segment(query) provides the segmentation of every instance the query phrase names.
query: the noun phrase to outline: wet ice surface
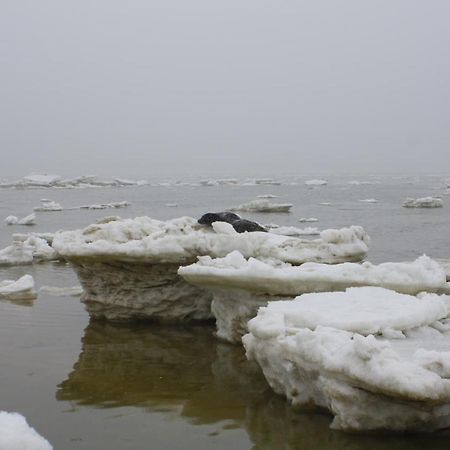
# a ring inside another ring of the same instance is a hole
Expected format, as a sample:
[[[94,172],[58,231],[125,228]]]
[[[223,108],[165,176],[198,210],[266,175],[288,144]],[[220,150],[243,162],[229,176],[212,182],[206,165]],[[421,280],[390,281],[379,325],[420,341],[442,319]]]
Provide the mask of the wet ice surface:
[[[28,273],[34,277],[38,297],[30,306],[0,300],[0,341],[2,409],[20,412],[55,448],[92,450],[113,448],[140,449],[150,446],[154,449],[262,449],[267,450],[317,448],[417,450],[425,445],[434,450],[448,448],[448,436],[393,436],[379,437],[345,435],[329,429],[331,417],[327,415],[299,413],[288,406],[285,399],[274,394],[260,374],[246,363],[242,348],[215,341],[212,328],[142,327],[120,327],[99,323],[88,324],[88,317],[77,297],[48,295],[38,289],[44,285],[65,288],[79,284],[73,271],[65,264],[47,262],[26,266],[0,267],[0,280],[16,280]],[[124,219],[144,215],[163,220],[174,217],[174,209],[165,205],[177,203],[176,216],[188,215],[198,217],[210,210],[224,210],[230,205],[243,203],[266,193],[278,195],[277,202],[294,203],[290,214],[272,214],[269,220],[282,226],[297,226],[299,217],[319,218],[320,229],[338,228],[354,224],[362,225],[372,238],[368,259],[375,264],[390,261],[411,261],[425,253],[430,257],[448,258],[448,226],[450,215],[446,196],[443,208],[423,209],[401,208],[402,201],[407,197],[418,198],[441,193],[433,188],[443,185],[442,178],[377,180],[359,177],[359,184],[348,184],[353,178],[339,180],[327,177],[328,184],[317,188],[304,186],[300,179],[297,185],[249,185],[179,186],[175,185],[119,188],[32,190],[2,190],[1,217],[12,215],[24,217],[46,196],[66,207],[127,201],[132,204],[119,212]],[[107,215],[101,210],[64,210],[52,212],[36,212],[35,232],[51,232],[84,227]],[[11,232],[22,232],[24,228],[0,223],[0,248],[11,245]],[[265,223],[267,215],[242,214],[245,218]],[[369,205],[358,200],[375,197],[379,203]],[[321,202],[332,203],[330,207],[319,206]]]

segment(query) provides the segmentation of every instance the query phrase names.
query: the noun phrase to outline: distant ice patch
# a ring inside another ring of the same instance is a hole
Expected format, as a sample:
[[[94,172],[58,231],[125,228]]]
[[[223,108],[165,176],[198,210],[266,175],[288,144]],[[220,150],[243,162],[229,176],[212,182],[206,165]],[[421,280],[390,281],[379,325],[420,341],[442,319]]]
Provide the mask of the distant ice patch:
[[[411,208],[432,208],[443,207],[443,202],[441,198],[428,196],[430,197],[416,198],[418,199],[408,198],[406,199],[402,206],[404,207]]]
[[[257,199],[230,209],[234,211],[257,212],[267,213],[278,212],[289,212],[293,205],[289,203],[272,203],[267,199]]]

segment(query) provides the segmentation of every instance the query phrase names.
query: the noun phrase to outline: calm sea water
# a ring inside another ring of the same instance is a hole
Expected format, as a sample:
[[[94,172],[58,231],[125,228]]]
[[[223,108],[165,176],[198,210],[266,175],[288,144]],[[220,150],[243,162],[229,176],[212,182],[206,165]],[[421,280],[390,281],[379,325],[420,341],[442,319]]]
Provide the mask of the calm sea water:
[[[0,300],[0,410],[20,412],[57,449],[213,449],[374,449],[415,449],[426,445],[435,450],[447,448],[450,438],[442,435],[424,436],[355,436],[329,430],[330,415],[293,411],[283,399],[272,393],[257,368],[247,362],[242,348],[218,342],[209,326],[182,327],[142,326],[121,326],[92,322],[77,297],[62,297],[40,294],[33,303],[23,305]],[[437,258],[450,258],[449,240],[447,234],[450,215],[450,198],[443,195],[444,209],[405,209],[400,206],[405,198],[444,194],[447,176],[393,177],[386,178],[328,177],[329,185],[311,189],[304,185],[196,187],[192,186],[111,188],[76,190],[56,189],[0,190],[0,219],[12,214],[21,217],[30,213],[42,198],[51,198],[66,207],[129,200],[132,206],[117,210],[71,210],[37,213],[37,226],[31,227],[0,225],[0,246],[10,245],[12,232],[51,231],[83,227],[106,215],[117,214],[124,218],[146,215],[159,219],[188,215],[197,217],[205,212],[222,210],[251,200],[262,193],[279,195],[273,202],[289,202],[295,205],[290,214],[243,214],[248,218],[264,223],[324,228],[337,228],[353,224],[363,225],[372,238],[369,260],[375,262],[410,260],[424,253]],[[32,266],[0,268],[0,280],[16,278],[27,273],[33,275],[37,285],[70,286],[78,284],[75,274],[68,264],[45,263]],[[320,220],[314,224],[298,224],[299,217],[315,217]],[[349,185],[354,178],[375,184]],[[375,198],[378,203],[366,203],[359,200]],[[165,206],[175,202],[179,207]]]

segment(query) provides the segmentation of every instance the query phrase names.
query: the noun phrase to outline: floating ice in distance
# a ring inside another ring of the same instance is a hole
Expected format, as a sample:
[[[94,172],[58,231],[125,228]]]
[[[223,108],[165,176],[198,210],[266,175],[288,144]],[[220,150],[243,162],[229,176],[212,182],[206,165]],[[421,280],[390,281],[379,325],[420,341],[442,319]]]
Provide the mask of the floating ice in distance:
[[[36,292],[34,288],[34,278],[30,275],[25,275],[17,280],[5,280],[0,282],[0,298],[11,300],[30,300],[36,298]]]
[[[233,251],[225,257],[214,259],[208,256],[201,256],[197,263],[179,269],[179,274],[192,283],[199,285],[219,286],[233,288],[238,288],[269,295],[283,295],[293,297],[305,292],[341,291],[353,286],[378,286],[391,289],[401,293],[414,294],[424,291],[438,291],[446,286],[446,275],[444,269],[435,261],[423,255],[411,263],[385,263],[376,265],[366,262],[359,264],[355,263],[325,264],[307,262],[299,266],[293,266],[274,259],[268,259],[263,261],[252,258],[246,259],[237,251]]]
[[[272,203],[266,199],[257,199],[230,209],[235,211],[256,212],[262,212],[266,213],[273,212],[289,212],[293,205],[289,203],[282,204]]]
[[[13,234],[14,241],[11,245],[1,250],[0,251],[0,266],[11,265],[16,265],[31,264],[35,262],[54,260],[59,257],[47,239],[52,240],[53,234],[49,233],[46,239],[44,232],[43,237],[39,237],[39,234],[29,233],[31,234]]]
[[[260,194],[262,195],[258,195],[257,198],[266,199],[271,199],[276,198],[279,196],[272,194]]]
[[[35,225],[35,221],[36,217],[34,213],[31,214],[20,219],[17,217],[12,215],[5,218],[5,223],[8,225],[27,225],[27,226],[31,225]]]
[[[31,186],[36,186],[49,187],[54,185],[62,179],[59,175],[49,174],[31,174],[23,178],[25,183]]]
[[[29,426],[24,416],[18,413],[12,413],[4,411],[0,411],[0,449],[5,450],[52,450],[53,448],[47,440],[37,433],[35,429]]]
[[[319,205],[326,206],[331,206],[333,205],[329,202],[320,202]]]
[[[74,208],[70,208],[73,209],[98,209],[119,208],[124,208],[130,205],[130,202],[126,201],[120,201],[118,202],[104,203],[100,204],[84,205]]]
[[[369,198],[367,199],[363,199],[359,200],[360,202],[371,203],[376,203],[379,201],[373,198]]]
[[[5,217],[4,221],[6,225],[16,225],[19,220],[17,216],[12,215]]]
[[[319,220],[316,218],[313,217],[309,218],[299,218],[298,221],[302,223],[312,222],[316,222]]]
[[[41,206],[35,207],[34,206],[34,211],[60,211],[64,208],[58,203],[54,201],[47,199],[41,199]]]
[[[304,183],[305,185],[310,186],[320,186],[327,185],[328,182],[326,180],[320,179],[313,179],[309,180],[306,180]]]
[[[178,207],[178,204],[176,203],[166,203],[166,205],[164,206],[171,207]]]
[[[443,202],[441,198],[435,197],[424,197],[422,198],[416,198],[418,199],[408,198],[406,199],[402,206],[404,207],[411,208],[430,208],[443,207]]]

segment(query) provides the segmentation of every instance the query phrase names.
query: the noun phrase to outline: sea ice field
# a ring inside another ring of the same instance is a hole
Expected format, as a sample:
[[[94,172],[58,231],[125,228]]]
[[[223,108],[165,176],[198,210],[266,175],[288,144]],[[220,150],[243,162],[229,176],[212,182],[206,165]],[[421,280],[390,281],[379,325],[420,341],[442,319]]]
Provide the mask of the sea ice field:
[[[79,298],[79,282],[71,265],[49,259],[22,265],[0,265],[0,283],[30,275],[20,283],[23,295],[0,295],[0,392],[0,423],[31,433],[29,450],[41,448],[99,450],[108,449],[205,449],[280,450],[309,449],[414,450],[426,446],[432,450],[447,449],[450,436],[444,432],[410,435],[380,435],[348,434],[329,428],[334,417],[325,413],[293,409],[284,397],[273,393],[257,364],[246,359],[244,347],[217,341],[212,325],[188,325],[115,324],[91,320]],[[13,243],[13,234],[33,232],[39,234],[83,228],[110,215],[128,218],[143,216],[164,220],[184,216],[199,217],[206,212],[223,211],[269,197],[271,203],[292,205],[287,212],[239,211],[241,216],[267,226],[297,233],[312,222],[318,231],[360,225],[371,236],[367,260],[373,264],[411,262],[425,254],[434,259],[450,259],[448,228],[450,221],[449,175],[417,176],[316,176],[295,176],[248,178],[224,177],[216,180],[208,177],[133,181],[124,177],[102,182],[91,176],[68,180],[55,176],[32,176],[20,181],[3,179],[0,185],[0,251]],[[440,198],[440,207],[403,206],[406,199]],[[25,218],[34,212],[34,225],[23,226],[7,217]],[[1,287],[8,294],[9,281]]]

